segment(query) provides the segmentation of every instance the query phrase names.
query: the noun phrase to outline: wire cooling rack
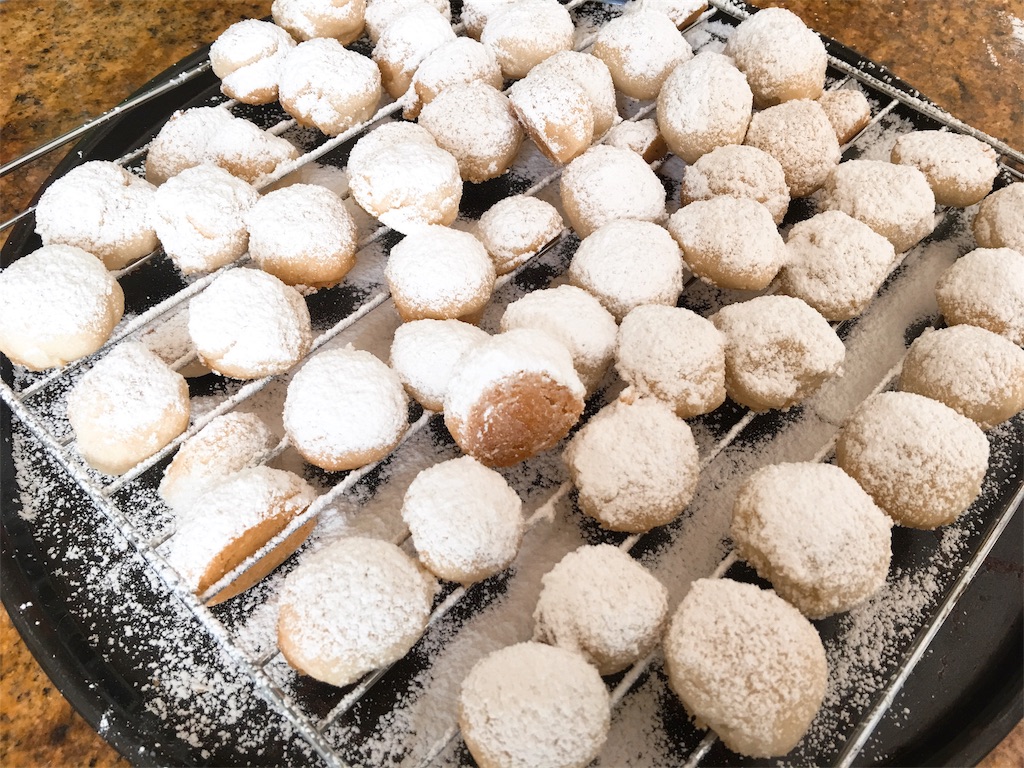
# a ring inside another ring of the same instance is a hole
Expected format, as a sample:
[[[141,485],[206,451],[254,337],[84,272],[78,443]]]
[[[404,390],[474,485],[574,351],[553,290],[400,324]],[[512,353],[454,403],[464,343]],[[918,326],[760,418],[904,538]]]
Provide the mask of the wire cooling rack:
[[[455,765],[470,761],[453,719],[458,685],[474,661],[493,648],[530,637],[539,576],[579,543],[613,542],[645,563],[668,587],[675,605],[693,579],[715,574],[756,582],[755,575],[729,554],[728,519],[736,483],[757,466],[788,460],[828,460],[842,419],[865,397],[892,385],[908,342],[939,319],[930,290],[939,271],[973,246],[968,227],[973,211],[940,210],[935,232],[898,262],[874,302],[861,317],[833,325],[847,347],[846,374],[807,402],[785,413],[754,414],[731,403],[691,422],[700,449],[702,477],[695,500],[676,522],[647,534],[627,536],[602,531],[579,514],[556,451],[504,473],[525,501],[530,529],[521,556],[510,571],[468,588],[446,585],[438,596],[425,636],[404,660],[341,689],[298,676],[280,657],[273,630],[276,593],[285,572],[323,542],[357,531],[410,545],[398,513],[403,490],[419,469],[456,453],[438,415],[412,408],[408,436],[390,457],[351,473],[326,473],[303,464],[282,438],[272,462],[301,472],[321,489],[321,497],[270,545],[317,517],[316,539],[258,587],[220,607],[205,606],[218,584],[199,597],[184,589],[164,558],[176,532],[173,518],[154,493],[160,474],[179,444],[221,413],[242,408],[275,419],[288,377],[239,382],[207,377],[190,381],[194,417],[186,434],[117,479],[88,468],[77,454],[62,406],[72,383],[114,345],[131,338],[159,345],[189,300],[226,269],[245,268],[245,259],[199,279],[182,279],[159,249],[117,273],[128,298],[126,317],[100,352],[55,371],[33,375],[3,362],[3,433],[4,503],[5,598],[34,651],[59,657],[54,674],[74,690],[93,686],[100,694],[77,693],[100,731],[140,762]],[[1020,636],[1019,547],[1009,547],[1010,578],[985,587],[985,598],[1004,609],[999,620],[957,614],[987,560],[1024,496],[1024,419],[1019,417],[991,432],[993,462],[981,499],[955,524],[935,533],[895,530],[893,567],[884,593],[860,610],[817,623],[828,650],[831,678],[825,704],[807,737],[785,762],[820,765],[911,760],[916,739],[940,739],[922,754],[939,754],[957,739],[941,737],[941,714],[927,703],[896,709],[922,681],[917,669],[940,651],[944,623],[961,622],[976,648],[976,667],[1000,666]],[[74,133],[87,137],[55,175],[86,159],[114,157],[138,173],[149,141],[174,107],[216,104],[294,142],[304,154],[276,171],[268,183],[314,164],[342,170],[352,143],[375,125],[396,118],[400,105],[387,102],[372,119],[332,139],[300,127],[276,105],[254,108],[223,99],[203,53],[187,60],[137,97]],[[613,730],[600,764],[749,764],[691,725],[667,688],[658,653],[608,680],[614,706]],[[1002,158],[999,186],[1021,178],[1022,154],[951,118],[897,79],[829,39],[828,88],[860,88],[871,103],[871,123],[844,148],[844,158],[885,158],[896,137],[914,128],[943,128],[970,133],[992,145]],[[355,343],[383,355],[396,321],[380,268],[398,235],[363,215],[358,265],[341,285],[308,298],[317,338],[311,354],[328,345]],[[467,188],[458,226],[467,226],[495,201],[510,194],[533,194],[557,204],[558,171],[527,144],[508,176]],[[501,280],[482,324],[493,331],[504,305],[526,292],[559,281],[579,241],[566,229],[528,264]],[[747,7],[718,2],[684,33],[695,50],[720,50]],[[718,290],[690,278],[679,303],[705,315],[750,293]],[[619,12],[599,3],[572,1],[579,50],[588,48],[600,26]],[[4,250],[4,264],[37,247],[30,208],[2,226],[16,228]],[[685,166],[672,156],[655,167],[673,201]],[[618,393],[611,374],[588,404],[586,418]],[[631,120],[652,116],[653,105],[624,100],[619,107]],[[812,201],[794,201],[783,227],[814,213]],[[958,693],[961,706],[973,707],[969,670]],[[185,367],[195,355],[184,349],[171,365]],[[33,153],[0,169],[4,174],[37,155]],[[252,566],[252,557],[224,581]]]

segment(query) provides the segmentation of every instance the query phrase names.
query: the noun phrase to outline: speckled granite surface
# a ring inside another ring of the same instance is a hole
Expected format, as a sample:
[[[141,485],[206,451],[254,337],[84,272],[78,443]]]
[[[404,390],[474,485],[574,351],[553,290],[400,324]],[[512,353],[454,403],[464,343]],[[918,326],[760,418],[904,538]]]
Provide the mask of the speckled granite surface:
[[[221,30],[238,19],[269,14],[269,0],[8,0],[0,3],[0,151],[0,162],[5,162],[115,105],[158,72],[216,37]],[[981,0],[947,3],[936,0],[757,0],[758,5],[786,5],[808,23],[885,66],[957,117],[1021,150],[1024,145],[1024,0]],[[0,615],[0,766],[100,766],[127,765],[69,707],[31,658],[5,614]],[[0,182],[0,219],[5,220],[23,208],[63,152],[58,152]],[[988,768],[1024,765],[1024,728],[1020,726],[983,764]]]

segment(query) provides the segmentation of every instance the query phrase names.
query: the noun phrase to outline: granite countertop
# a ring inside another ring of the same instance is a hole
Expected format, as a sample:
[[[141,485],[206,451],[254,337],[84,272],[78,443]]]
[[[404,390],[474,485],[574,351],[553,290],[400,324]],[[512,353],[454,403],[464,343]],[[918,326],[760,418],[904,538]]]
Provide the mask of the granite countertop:
[[[270,0],[152,0],[137,3],[125,0],[8,0],[0,3],[0,26],[3,30],[0,111],[0,162],[5,162],[109,109],[162,70],[212,40],[233,21],[269,14]],[[1024,2],[1020,0],[969,0],[949,4],[933,0],[754,0],[759,5],[786,5],[813,27],[882,64],[958,118],[1024,151]],[[4,612],[0,611],[0,764],[7,767],[47,765],[113,766],[126,764],[68,705],[35,663]],[[35,191],[66,150],[61,150],[0,181],[0,219],[4,221],[26,207]],[[984,763],[987,767],[1024,765],[1024,728],[1020,725]]]

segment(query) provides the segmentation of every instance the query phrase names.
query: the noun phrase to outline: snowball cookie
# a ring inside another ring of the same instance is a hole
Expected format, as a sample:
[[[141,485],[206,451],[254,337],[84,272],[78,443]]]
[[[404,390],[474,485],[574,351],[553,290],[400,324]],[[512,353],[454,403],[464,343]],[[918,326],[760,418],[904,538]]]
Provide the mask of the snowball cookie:
[[[615,546],[603,544],[595,546],[583,546],[565,556],[553,569],[543,576],[541,592],[534,613],[534,639],[580,653],[604,675],[614,674],[648,655],[659,642],[667,617],[667,589],[637,561]]]
[[[975,423],[936,400],[908,392],[883,392],[868,398],[856,410],[839,434],[836,449],[836,464],[855,479],[896,524],[911,528],[931,529],[954,521],[979,495],[988,464],[990,446],[983,432]]]
[[[693,202],[720,196],[751,199],[765,206],[771,214],[776,226],[781,223],[788,209],[790,195],[783,168],[775,158],[760,149],[744,145],[724,145],[703,155],[686,168],[680,188],[680,202],[684,207]]]
[[[373,50],[372,57],[380,69],[384,87],[393,98],[398,99],[404,95],[410,86],[417,67],[430,53],[456,37],[449,20],[432,6],[424,2],[414,4],[385,28]]]
[[[745,74],[754,96],[755,106],[763,108],[794,99],[816,99],[821,95],[824,87],[827,58],[825,47],[819,37],[795,14],[783,8],[768,8],[756,13],[741,23],[733,33],[726,45],[725,53],[733,58],[738,68]]]
[[[372,43],[376,44],[387,27],[395,20],[406,13],[414,6],[419,4],[425,0],[366,0],[365,25],[367,35]],[[451,9],[449,0],[426,0],[427,4],[436,9],[449,23],[451,19]]]
[[[123,342],[114,348],[76,382],[67,398],[67,415],[75,434],[78,451],[91,466],[105,473],[114,475],[123,473],[157,452],[185,430],[188,425],[190,410],[188,387],[184,377],[172,370],[155,354],[137,342]]]
[[[554,163],[564,164],[579,156],[588,149],[595,135],[593,107],[585,89],[564,73],[551,70],[531,75],[513,85],[509,92],[509,99],[516,116],[538,148]]]
[[[606,740],[610,724],[609,694],[598,672],[577,653],[540,643],[528,642],[510,646],[491,653],[476,664],[462,684],[459,706],[459,726],[470,753],[481,768],[535,768],[539,766],[558,766],[562,768],[584,768],[595,758]]]
[[[464,0],[462,10],[461,18],[465,28],[465,34],[478,41],[489,16],[508,5],[512,4],[516,0]]]
[[[664,13],[640,8],[610,21],[601,29],[593,46],[592,53],[607,65],[616,88],[629,97],[644,100],[655,99],[665,80],[677,65],[692,58],[693,51],[676,26]]]
[[[439,146],[456,157],[463,180],[473,182],[481,182],[504,174],[512,163],[522,142],[523,132],[513,113],[508,99],[502,92],[491,85],[478,81],[450,85],[421,110],[418,124],[429,131]]]
[[[746,144],[760,149],[773,156],[781,164],[792,197],[806,197],[821,187],[840,160],[841,152],[836,135],[820,105],[815,101],[802,99],[783,103],[756,113],[752,116],[745,140]]]
[[[507,568],[517,554],[524,532],[521,500],[501,475],[470,456],[463,456],[434,465],[420,472],[407,489],[401,511],[419,558],[426,568],[440,578],[467,584],[487,578]]]
[[[941,131],[916,131],[899,137],[890,153],[892,162],[917,167],[925,176],[934,193],[936,204],[943,206],[966,207],[978,203],[991,191],[993,182],[998,174],[998,156],[991,146],[971,136]]]
[[[387,226],[406,234],[431,224],[450,225],[457,217],[463,186],[457,160],[448,152],[440,148],[427,130],[411,123],[395,122],[379,126],[361,138],[353,148],[349,157],[348,170],[352,195],[360,206]]]
[[[562,344],[546,333],[535,329],[516,329],[494,336],[470,348],[460,360],[450,380],[444,403],[445,424],[462,451],[490,466],[510,466],[552,447],[566,435],[582,414],[586,392],[574,368],[571,355]]]
[[[311,485],[294,473],[262,466],[243,470],[212,486],[196,500],[179,525],[171,541],[167,561],[178,572],[187,588],[201,596],[232,571],[267,545],[315,500],[317,494]],[[269,551],[206,601],[206,605],[215,605],[237,595],[255,585],[289,557],[309,536],[316,524],[315,516],[274,545]]]
[[[518,0],[494,9],[488,13],[486,23],[480,35],[480,41],[494,51],[506,79],[516,79],[524,77],[535,66],[555,53],[573,48],[575,29],[568,10],[556,0]]]
[[[305,41],[315,38],[334,38],[347,45],[360,37],[364,28],[365,0],[274,0],[271,9],[273,19],[276,24],[286,30],[298,41]]]
[[[593,133],[596,138],[602,136],[620,119],[617,110],[615,88],[612,78],[607,66],[595,56],[587,53],[568,50],[558,52],[537,65],[531,71],[530,75],[539,75],[551,72],[559,73],[570,78],[585,91],[593,111],[594,128]]]
[[[880,161],[853,160],[836,165],[828,175],[820,202],[822,210],[840,210],[863,222],[890,241],[898,254],[907,251],[932,231],[935,225],[934,196],[925,176],[917,168]]]
[[[330,136],[335,136],[358,124],[369,120],[375,113],[381,97],[381,75],[376,65],[368,58],[345,48],[333,38],[318,38],[299,44],[281,63],[280,87],[280,101],[282,106],[300,125],[314,127]]]
[[[467,37],[458,37],[433,50],[417,67],[403,112],[405,119],[415,119],[424,105],[429,103],[447,87],[460,83],[480,81],[498,89],[503,88],[503,79],[497,59],[491,50],[477,41]]]
[[[1006,338],[985,329],[969,325],[959,325],[926,333],[916,339],[908,351],[901,371],[899,387],[902,391],[913,392],[940,401],[976,422],[984,430],[990,429],[1024,410],[1024,350]]]
[[[35,230],[40,236],[44,245],[66,245],[83,249],[102,261],[108,269],[119,269],[154,250],[158,245],[157,236],[150,222],[149,213],[154,191],[153,185],[113,162],[89,161],[72,169],[47,187],[39,199],[35,213]]]
[[[579,237],[585,238],[604,224],[619,219],[636,219],[644,221],[657,221],[665,215],[665,190],[655,172],[634,152],[616,147],[599,145],[591,148],[567,166],[560,179],[560,194],[565,213]]]
[[[663,228],[650,222],[624,219],[605,224],[583,240],[573,257],[568,270],[569,279],[572,284],[593,294],[619,322],[634,308],[644,304],[675,305],[683,287],[681,251],[672,236]]]
[[[553,205],[529,195],[516,195],[501,200],[485,212],[478,221],[477,235],[492,258],[498,275],[506,274],[523,264],[556,238],[563,230],[564,224],[558,211]]]
[[[667,146],[658,129],[656,122],[652,117],[640,120],[626,120],[619,123],[610,129],[605,138],[605,143],[610,146],[628,149],[640,155],[648,164],[664,158],[668,151]]]
[[[350,685],[368,672],[395,662],[407,653],[423,633],[429,616],[436,584],[414,561],[395,545],[384,541],[360,537],[346,537],[304,557],[299,566],[286,578],[280,594],[280,608],[277,627],[278,645],[287,662],[301,673],[336,686]]]
[[[165,470],[159,488],[160,497],[175,511],[188,512],[200,495],[237,472],[255,465],[261,461],[278,441],[262,419],[252,413],[230,412],[215,418],[183,444]]]
[[[281,65],[285,57],[296,45],[295,40],[283,29],[275,24],[255,19],[247,19],[230,25],[210,47],[209,56],[212,69],[221,80],[221,90],[226,96],[248,104],[265,104],[275,102],[278,97],[278,81]]]
[[[74,246],[50,245],[37,250],[17,260],[0,273],[0,350],[14,362],[35,371],[55,367],[97,351],[107,340],[124,313],[124,296],[120,285],[95,256]]]
[[[188,168],[209,162],[248,182],[254,183],[263,176],[274,171],[279,164],[297,158],[300,152],[287,140],[262,130],[247,120],[235,117],[223,107],[198,107],[174,113],[164,125],[149,146],[146,159],[146,177],[149,182],[159,185]]]
[[[788,408],[814,393],[828,379],[842,373],[846,348],[823,316],[800,299],[777,295],[760,297],[724,307],[710,319],[726,337],[726,392],[735,402],[757,411]]]
[[[443,320],[423,319],[404,323],[396,329],[390,352],[391,365],[404,385],[407,392],[425,408],[434,411],[442,411],[448,385],[460,358],[468,349],[489,338],[489,334],[478,327],[455,319]]]
[[[666,14],[679,29],[683,29],[696,22],[698,18],[708,7],[708,3],[703,0],[639,0],[637,7],[644,10],[657,11]]]
[[[249,252],[256,264],[288,285],[314,289],[333,286],[345,276],[355,263],[357,230],[351,215],[338,195],[323,186],[298,183],[267,193],[251,208],[246,217],[249,233]]]
[[[614,316],[606,310],[594,296],[575,286],[564,284],[557,287],[533,291],[508,305],[500,321],[500,330],[504,332],[517,328],[535,328],[546,332],[562,343],[571,354],[576,371],[588,392],[592,392],[600,382],[612,361],[618,329]]]
[[[960,258],[942,274],[936,285],[936,298],[947,325],[967,324],[981,327],[1000,334],[1019,346],[1024,345],[1024,255],[1009,248],[988,249],[978,248]]]
[[[823,92],[817,100],[825,113],[841,145],[845,145],[869,124],[871,116],[870,105],[863,92],[854,88],[839,88],[834,90]]]
[[[895,262],[895,252],[892,244],[865,224],[840,211],[827,211],[793,225],[785,245],[786,256],[780,279],[780,292],[802,299],[829,320],[843,320],[859,315],[873,298]]]
[[[392,248],[383,271],[396,308],[404,321],[428,318],[439,319],[476,318],[490,299],[496,277],[494,266],[484,246],[470,233],[439,226],[430,226],[409,235]]]
[[[692,717],[715,732],[729,750],[753,757],[783,756],[792,750],[804,735],[820,707],[826,689],[828,669],[823,645],[816,629],[799,611],[773,592],[727,579],[700,579],[695,581],[674,615],[664,641],[664,654],[670,684]]]
[[[760,576],[771,582],[776,592],[810,618],[818,619],[849,610],[867,599],[884,585],[891,558],[891,521],[854,479],[834,465],[810,462],[778,464],[762,468],[749,477],[742,486],[734,504],[731,535],[737,554],[755,568]]]
[[[1024,183],[1018,182],[1009,185],[991,194],[982,201],[978,212],[973,221],[973,232],[978,246],[989,248],[1011,248],[1024,254]]]
[[[683,259],[694,274],[709,283],[724,288],[744,290],[763,290],[772,281],[785,261],[786,252],[784,242],[768,209],[753,199],[719,196],[706,200],[696,201],[679,210],[670,217],[666,227],[682,250]]]
[[[623,320],[618,332],[615,354],[616,371],[631,389],[629,396],[654,397],[668,404],[680,418],[688,418],[713,411],[725,401],[725,337],[710,321],[685,308],[656,305],[645,305],[633,309]]]
[[[225,376],[244,380],[261,378],[286,372],[308,353],[312,340],[310,315],[304,299],[298,291],[271,275],[259,270],[240,268],[223,273],[189,303],[189,332],[200,359],[215,372]]]
[[[293,376],[288,388],[283,411],[285,430],[294,447],[309,462],[329,471],[353,469],[383,458],[398,445],[408,428],[408,401],[401,381],[394,371],[370,353],[348,348],[318,353]]]
[[[743,143],[751,117],[752,105],[752,94],[745,78],[729,57],[714,52],[703,52],[677,66],[665,81],[657,99],[656,115],[658,126],[670,150],[688,164],[692,164],[701,156],[720,146]]]
[[[609,530],[639,533],[672,522],[691,501],[698,480],[699,460],[695,442],[687,423],[675,415],[670,406],[655,398],[641,398],[631,402],[618,400],[599,411],[573,438],[565,452],[565,459],[571,479],[578,491],[578,502],[581,510]]]

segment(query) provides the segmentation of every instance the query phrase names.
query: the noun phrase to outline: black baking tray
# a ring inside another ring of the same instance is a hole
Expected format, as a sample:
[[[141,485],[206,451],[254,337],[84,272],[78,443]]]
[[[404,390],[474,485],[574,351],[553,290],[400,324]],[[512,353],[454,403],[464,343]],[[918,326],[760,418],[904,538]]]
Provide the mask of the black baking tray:
[[[47,528],[22,518],[20,482],[27,482],[25,462],[15,463],[15,441],[31,446],[33,439],[5,405],[0,411],[0,596],[27,646],[60,691],[95,729],[133,763],[143,765],[225,765],[246,762],[268,765],[309,762],[309,754],[290,740],[284,719],[253,692],[246,711],[248,729],[266,733],[262,754],[240,754],[229,739],[218,745],[190,744],[179,736],[176,719],[160,717],[148,709],[154,683],[150,671],[162,661],[140,645],[137,654],[103,646],[96,637],[121,636],[137,624],[137,616],[128,617],[109,605],[97,605],[79,586],[75,568],[54,566]],[[977,763],[1024,716],[1024,600],[1024,528],[1019,503],[1011,522],[913,674],[858,762],[897,765],[965,765]],[[100,128],[79,143],[53,172],[52,180],[86,159],[115,159],[145,142],[175,109],[209,100],[217,90],[217,80],[209,71]],[[79,532],[85,550],[121,536],[63,469],[42,455],[31,464],[66,503],[50,511],[58,524]],[[110,567],[121,570],[124,588],[151,614],[150,626],[196,624],[186,608],[146,575],[148,565],[129,545],[110,553]],[[847,48],[829,40],[829,52],[859,70],[867,71],[910,98],[921,98],[915,90]],[[3,266],[39,246],[31,216],[14,229],[0,256]],[[170,80],[206,59],[208,48],[196,52],[143,87],[140,92]],[[217,656],[212,641],[188,650],[196,664]],[[152,285],[125,285],[139,303],[151,300]],[[0,357],[0,375],[12,381],[11,363]],[[897,717],[904,707],[914,714],[910,724]]]

